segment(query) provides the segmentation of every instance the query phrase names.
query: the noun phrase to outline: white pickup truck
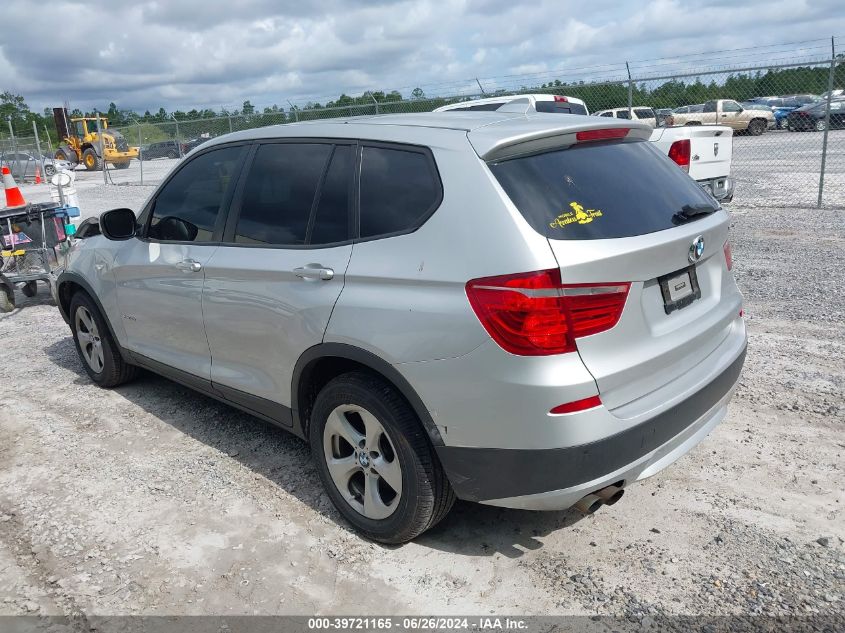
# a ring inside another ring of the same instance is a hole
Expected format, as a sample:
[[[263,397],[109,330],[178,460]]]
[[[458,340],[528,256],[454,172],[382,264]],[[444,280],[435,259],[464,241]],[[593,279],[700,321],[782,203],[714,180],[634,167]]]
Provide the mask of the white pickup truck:
[[[732,140],[733,130],[727,126],[707,125],[667,127],[655,128],[649,140],[666,154],[694,179],[704,189],[720,202],[731,202],[734,190],[734,181],[730,176],[732,153]]]

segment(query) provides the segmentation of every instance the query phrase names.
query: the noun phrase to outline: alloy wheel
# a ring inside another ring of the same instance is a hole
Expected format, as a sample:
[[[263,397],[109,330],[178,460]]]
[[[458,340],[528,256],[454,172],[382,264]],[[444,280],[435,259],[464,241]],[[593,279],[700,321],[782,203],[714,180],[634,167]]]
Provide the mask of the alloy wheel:
[[[88,309],[83,306],[79,306],[76,311],[74,319],[75,323],[76,335],[83,358],[92,370],[96,373],[102,372],[104,368],[104,357],[101,338],[96,323]]]
[[[402,472],[396,450],[384,427],[374,415],[365,409],[351,404],[336,407],[328,417],[323,434],[323,447],[325,459],[331,479],[346,502],[359,513],[370,519],[379,520],[387,518],[396,510],[402,495]]]

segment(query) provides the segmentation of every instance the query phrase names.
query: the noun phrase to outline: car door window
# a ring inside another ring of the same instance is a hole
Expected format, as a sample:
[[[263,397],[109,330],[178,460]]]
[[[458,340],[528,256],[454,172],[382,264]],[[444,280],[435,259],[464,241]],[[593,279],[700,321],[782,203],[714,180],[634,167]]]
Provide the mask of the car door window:
[[[649,108],[641,108],[633,110],[635,113],[638,119],[648,119],[655,118],[655,114],[653,110]]]
[[[734,102],[730,101],[723,102],[723,112],[742,112],[742,107],[738,104]]]
[[[616,118],[625,119],[630,119],[630,112],[627,110],[620,110],[616,112]]]
[[[613,113],[611,112],[605,112],[600,114],[600,116],[605,117],[613,117]]]
[[[147,237],[154,240],[168,241],[207,242],[212,240],[229,198],[241,165],[244,150],[244,146],[231,146],[210,151],[195,157],[184,165],[167,183],[156,197]]]
[[[716,105],[717,105],[715,101],[709,101],[704,104],[703,108],[703,112],[706,113],[715,113],[717,109]]]
[[[360,234],[362,238],[367,238],[413,231],[421,225],[439,205],[442,193],[441,184],[432,159],[428,153],[417,150],[367,146],[363,148],[360,181]]]
[[[283,246],[302,246],[306,244],[309,220],[317,191],[333,148],[332,144],[306,143],[275,143],[260,146],[255,155],[246,180],[234,237],[235,243]]]
[[[307,240],[308,244],[315,245],[322,245],[342,242],[350,239],[349,220],[349,211],[350,189],[353,160],[352,147],[347,145],[340,145],[335,147],[329,168],[322,186]]]

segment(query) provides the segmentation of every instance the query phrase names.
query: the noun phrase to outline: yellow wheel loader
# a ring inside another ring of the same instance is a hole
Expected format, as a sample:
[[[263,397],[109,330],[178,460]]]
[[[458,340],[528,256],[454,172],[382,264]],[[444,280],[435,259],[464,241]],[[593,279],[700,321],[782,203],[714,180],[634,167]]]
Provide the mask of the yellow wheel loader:
[[[65,108],[54,108],[53,111],[57,132],[62,141],[55,154],[55,159],[68,161],[75,165],[82,163],[88,171],[99,170],[103,163],[113,163],[117,169],[129,168],[130,159],[139,157],[139,148],[129,146],[125,138],[120,132],[108,128],[108,120],[100,116],[100,123],[102,130],[102,156],[96,117],[69,118]]]

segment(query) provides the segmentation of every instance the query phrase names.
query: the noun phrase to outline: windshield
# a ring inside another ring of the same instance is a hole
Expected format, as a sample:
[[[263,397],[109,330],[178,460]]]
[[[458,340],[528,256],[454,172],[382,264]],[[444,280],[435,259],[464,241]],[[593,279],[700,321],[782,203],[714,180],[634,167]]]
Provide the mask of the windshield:
[[[641,235],[674,227],[718,209],[719,205],[670,159],[644,140],[619,142],[595,142],[578,144],[568,148],[489,164],[490,169],[515,205],[533,228],[550,239],[563,240],[605,239]]]

